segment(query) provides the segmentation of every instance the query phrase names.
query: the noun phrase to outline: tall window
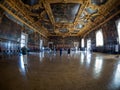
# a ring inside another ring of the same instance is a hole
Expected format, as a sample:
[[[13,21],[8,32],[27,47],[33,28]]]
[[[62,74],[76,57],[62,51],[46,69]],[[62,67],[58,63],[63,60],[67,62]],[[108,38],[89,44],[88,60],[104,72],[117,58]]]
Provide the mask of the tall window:
[[[91,39],[87,39],[87,50],[91,50]]]
[[[28,35],[24,33],[22,33],[21,36],[21,47],[26,46],[27,46],[27,39]]]
[[[120,45],[120,19],[116,21],[116,23],[118,34],[118,41]]]
[[[84,48],[84,39],[82,39],[81,42],[81,47]]]
[[[102,29],[101,29],[97,31],[96,34],[96,46],[103,46],[103,38]]]
[[[43,40],[40,40],[40,49],[42,49],[43,44]]]

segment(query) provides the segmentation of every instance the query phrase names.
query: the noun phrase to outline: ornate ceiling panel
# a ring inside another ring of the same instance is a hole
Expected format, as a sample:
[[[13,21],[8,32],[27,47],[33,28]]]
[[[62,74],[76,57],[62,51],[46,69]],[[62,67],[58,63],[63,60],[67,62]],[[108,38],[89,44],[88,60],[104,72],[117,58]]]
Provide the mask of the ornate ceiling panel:
[[[73,23],[77,14],[80,7],[80,4],[76,3],[52,3],[54,4],[50,4],[52,11],[54,17],[55,23]]]
[[[18,20],[31,29],[32,29],[41,34],[47,36],[78,36],[83,34],[90,30],[102,22],[106,20],[107,17],[113,9],[114,10],[119,4],[120,6],[119,0],[1,0],[0,3],[1,3],[0,6],[2,8],[6,11],[11,15],[13,16]]]

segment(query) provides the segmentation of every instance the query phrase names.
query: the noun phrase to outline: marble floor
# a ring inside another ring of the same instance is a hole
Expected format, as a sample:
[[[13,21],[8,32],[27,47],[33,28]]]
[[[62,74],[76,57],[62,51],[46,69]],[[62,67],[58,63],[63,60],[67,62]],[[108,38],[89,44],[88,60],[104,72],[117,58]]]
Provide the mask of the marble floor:
[[[59,55],[59,52],[55,53],[30,53],[27,57],[28,66],[24,66],[23,57],[22,55],[18,56],[12,56],[2,57],[0,60],[0,90],[120,90],[120,59],[118,56],[114,55],[98,53],[80,52],[73,52],[69,55],[65,52],[62,53],[62,56]]]

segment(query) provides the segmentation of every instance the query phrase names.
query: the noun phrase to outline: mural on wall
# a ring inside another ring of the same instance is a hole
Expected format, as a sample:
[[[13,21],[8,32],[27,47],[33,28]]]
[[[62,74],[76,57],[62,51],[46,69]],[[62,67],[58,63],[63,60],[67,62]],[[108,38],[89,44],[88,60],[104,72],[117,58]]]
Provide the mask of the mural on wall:
[[[40,43],[41,38],[42,39],[40,34],[36,32],[31,32],[33,33],[27,34],[29,35],[28,42],[28,43],[33,44],[39,45]]]
[[[21,35],[21,26],[9,19],[4,15],[2,19],[2,22],[0,24],[0,47],[2,51],[8,51],[9,49],[9,52],[10,52],[13,54],[15,53],[12,53],[13,52],[19,53],[18,52],[20,48],[20,44],[19,43]],[[9,53],[7,53],[7,54],[11,54]]]
[[[4,38],[5,39],[18,41],[20,37],[21,33],[21,27],[16,23],[10,20],[6,17],[4,16],[0,25],[0,38]]]
[[[65,38],[58,36],[52,36],[54,37],[49,37],[49,41],[53,42],[56,47],[56,48],[60,49],[58,48],[74,48],[74,42],[79,42],[79,37],[75,36],[74,38],[74,36],[70,37],[63,37]],[[79,46],[79,45],[78,44],[78,46]]]
[[[34,37],[35,39],[35,33],[34,32],[30,34],[29,33],[28,43],[33,44],[35,43]]]
[[[118,14],[117,16],[116,16],[107,22],[102,25],[91,32],[85,37],[86,41],[89,37],[91,39],[91,43],[92,51],[95,51],[107,53],[115,53],[115,46],[119,43],[117,42],[118,34],[115,22],[116,22],[116,19],[117,21],[120,17]],[[100,30],[98,29],[102,29],[103,33],[104,42],[104,46],[100,47],[96,47],[96,39],[95,35],[97,30]]]

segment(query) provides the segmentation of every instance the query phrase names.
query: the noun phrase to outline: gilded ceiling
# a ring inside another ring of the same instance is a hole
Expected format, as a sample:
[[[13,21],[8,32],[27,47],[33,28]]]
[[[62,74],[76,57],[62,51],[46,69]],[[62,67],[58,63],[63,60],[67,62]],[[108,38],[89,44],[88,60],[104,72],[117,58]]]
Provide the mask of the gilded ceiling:
[[[107,16],[109,15],[111,11],[119,5],[119,0],[1,0],[1,2],[0,7],[2,8],[8,13],[24,24],[24,25],[37,32],[43,35],[48,36],[79,36],[85,33],[90,30],[91,30],[96,26],[102,22],[106,20]]]

